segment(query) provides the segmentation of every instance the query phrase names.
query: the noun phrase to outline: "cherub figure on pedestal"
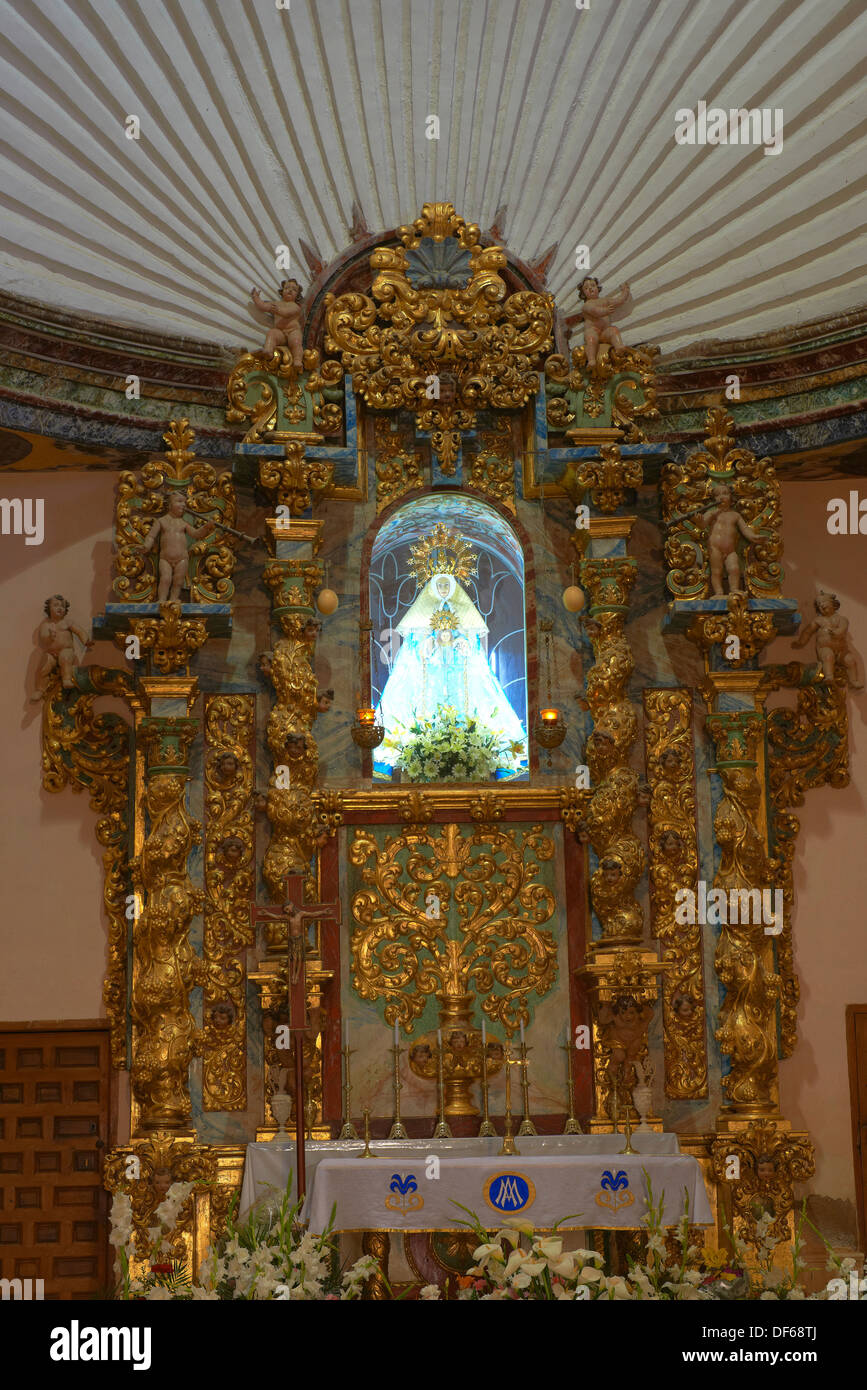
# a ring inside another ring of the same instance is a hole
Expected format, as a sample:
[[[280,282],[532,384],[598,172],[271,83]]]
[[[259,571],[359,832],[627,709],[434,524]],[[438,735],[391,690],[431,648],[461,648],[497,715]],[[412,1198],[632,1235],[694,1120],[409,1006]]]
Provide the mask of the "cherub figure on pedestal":
[[[723,596],[725,592],[723,574],[727,577],[730,593],[741,593],[741,566],[738,551],[738,535],[751,542],[758,542],[761,538],[745,521],[732,504],[732,490],[727,484],[721,483],[712,488],[713,505],[701,515],[701,523],[707,530],[711,582],[714,596]]]
[[[814,603],[817,617],[804,628],[792,645],[797,648],[803,647],[811,636],[815,635],[817,659],[821,665],[825,679],[831,683],[834,679],[836,662],[843,666],[849,686],[856,690],[864,690],[864,669],[860,656],[852,644],[848,619],[839,614],[840,602],[835,594],[820,590]]]
[[[607,1074],[612,1095],[616,1084],[620,1096],[630,1096],[638,1081],[637,1067],[646,1051],[648,1027],[653,1014],[653,1005],[648,1001],[638,1002],[632,994],[624,994],[610,1004],[604,1003],[600,1009],[599,1022],[600,1038],[609,1055]]]
[[[203,526],[195,528],[183,520],[187,497],[181,492],[172,492],[166,512],[155,520],[148,535],[141,548],[148,553],[159,540],[159,581],[157,599],[159,603],[179,600],[182,588],[189,587],[187,535],[195,541],[207,536],[214,528],[214,522],[206,522]]]
[[[67,693],[75,689],[74,673],[75,661],[74,637],[80,641],[87,651],[95,645],[91,638],[68,618],[70,604],[62,595],[56,594],[45,600],[44,607],[45,620],[40,626],[38,634],[39,645],[46,654],[41,662],[36,678],[36,688],[30,702],[36,703],[44,698],[48,677],[59,667],[63,690]]]
[[[265,353],[273,354],[278,347],[285,346],[290,350],[295,369],[300,371],[303,364],[302,332],[303,324],[303,313],[299,302],[302,287],[297,280],[291,279],[281,281],[279,301],[264,300],[258,289],[254,287],[251,291],[253,302],[260,311],[273,315],[274,324],[266,336],[264,347]]]
[[[624,348],[619,329],[613,325],[613,318],[626,316],[632,308],[630,287],[625,281],[615,294],[602,298],[600,282],[594,276],[586,276],[579,286],[579,294],[583,303],[584,337],[587,365],[590,372],[595,368],[600,344],[606,343],[618,350]]]

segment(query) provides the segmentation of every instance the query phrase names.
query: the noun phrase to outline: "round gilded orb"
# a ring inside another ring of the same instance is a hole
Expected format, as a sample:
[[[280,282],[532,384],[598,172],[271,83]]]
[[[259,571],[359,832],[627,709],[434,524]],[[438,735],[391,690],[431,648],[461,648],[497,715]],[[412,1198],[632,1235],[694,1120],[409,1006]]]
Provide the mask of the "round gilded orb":
[[[573,585],[566,588],[563,593],[562,598],[565,609],[573,614],[581,611],[585,605],[586,600],[583,590],[577,586]]]
[[[316,606],[320,613],[327,616],[333,614],[337,609],[339,605],[339,598],[336,592],[329,588],[325,588],[318,593],[316,597]]]

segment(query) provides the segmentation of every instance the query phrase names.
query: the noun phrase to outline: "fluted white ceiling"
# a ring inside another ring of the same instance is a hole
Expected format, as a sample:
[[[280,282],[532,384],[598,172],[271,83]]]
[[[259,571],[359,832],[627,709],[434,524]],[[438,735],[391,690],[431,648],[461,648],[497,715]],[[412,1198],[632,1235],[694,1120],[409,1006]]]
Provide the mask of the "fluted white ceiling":
[[[702,337],[735,337],[830,314],[867,300],[862,202],[867,172],[863,79],[867,44],[865,0],[595,0],[583,12],[570,0],[294,0],[282,11],[275,0],[0,0],[0,282],[11,292],[101,317],[196,338],[251,345],[261,333],[246,297],[251,284],[275,284],[274,247],[288,244],[303,283],[310,283],[299,244],[302,239],[327,263],[349,245],[353,203],[373,233],[413,220],[426,200],[452,201],[465,217],[488,227],[498,212],[506,244],[528,262],[559,242],[547,283],[567,315],[578,308],[574,248],[584,242],[606,288],[629,278],[636,303],[625,336],[674,348]],[[714,106],[783,108],[785,141],[778,157],[745,146],[679,146],[674,141],[675,111],[703,100]],[[130,113],[141,119],[140,141],[125,139],[123,122]],[[426,117],[439,115],[440,140],[426,139]]]

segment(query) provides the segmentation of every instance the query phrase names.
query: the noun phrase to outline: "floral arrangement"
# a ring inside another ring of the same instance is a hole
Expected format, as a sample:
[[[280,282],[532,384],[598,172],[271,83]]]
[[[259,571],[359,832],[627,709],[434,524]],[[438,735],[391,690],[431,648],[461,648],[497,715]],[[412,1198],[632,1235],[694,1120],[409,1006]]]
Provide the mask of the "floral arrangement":
[[[801,1258],[803,1225],[810,1225],[803,1207],[796,1231],[791,1272],[772,1264],[777,1243],[769,1232],[775,1217],[768,1212],[757,1220],[755,1252],[726,1227],[735,1254],[691,1245],[688,1208],[672,1233],[662,1226],[664,1197],[655,1202],[646,1172],[647,1213],[642,1220],[648,1234],[644,1260],[629,1259],[629,1275],[605,1275],[603,1257],[596,1251],[584,1249],[565,1251],[556,1227],[551,1234],[541,1234],[524,1218],[509,1218],[494,1235],[486,1231],[472,1211],[466,1224],[480,1240],[473,1253],[474,1265],[458,1281],[458,1300],[630,1300],[634,1301],[827,1300],[831,1289],[808,1295],[800,1281],[805,1269]],[[827,1269],[847,1277],[855,1261],[838,1258],[817,1231],[829,1254]],[[420,1290],[422,1300],[439,1299],[441,1289],[433,1285]]]
[[[508,1218],[494,1234],[484,1228],[476,1215],[462,1207],[470,1219],[462,1223],[478,1237],[471,1269],[457,1279],[459,1301],[544,1300],[670,1301],[685,1300],[824,1300],[834,1297],[832,1286],[811,1295],[803,1289],[802,1230],[809,1223],[803,1208],[797,1225],[791,1272],[774,1266],[773,1214],[765,1212],[756,1222],[756,1244],[749,1247],[726,1227],[733,1253],[692,1245],[687,1208],[673,1232],[662,1226],[664,1200],[655,1201],[647,1175],[646,1251],[642,1260],[629,1259],[629,1274],[606,1274],[601,1253],[586,1249],[565,1250],[556,1226],[550,1233],[540,1233],[523,1217]],[[376,1259],[367,1255],[342,1270],[332,1226],[317,1236],[306,1230],[300,1218],[300,1203],[291,1204],[289,1188],[277,1203],[259,1203],[240,1226],[229,1213],[226,1231],[204,1260],[198,1284],[193,1282],[185,1262],[171,1257],[172,1232],[194,1184],[173,1183],[158,1210],[144,1250],[136,1249],[130,1198],[122,1191],[114,1195],[110,1241],[116,1248],[122,1277],[116,1296],[128,1300],[302,1300],[339,1301],[359,1299],[370,1276],[380,1271]],[[823,1240],[829,1255],[827,1268],[846,1281],[855,1261],[837,1257]],[[423,1301],[438,1301],[444,1292],[439,1285],[425,1285],[417,1295]],[[132,1261],[150,1270],[132,1278]]]
[[[523,743],[504,740],[502,735],[474,719],[461,717],[452,706],[439,706],[434,718],[423,721],[415,720],[400,736],[395,764],[409,782],[428,782],[445,781],[476,782],[489,780],[498,769],[515,769],[526,754]]]
[[[379,1269],[376,1259],[364,1256],[343,1271],[331,1227],[317,1236],[307,1231],[300,1219],[301,1202],[291,1203],[288,1185],[278,1204],[258,1204],[240,1227],[230,1212],[225,1233],[203,1261],[199,1282],[194,1284],[184,1262],[165,1257],[177,1218],[194,1184],[174,1183],[155,1213],[159,1224],[148,1230],[148,1247],[141,1251],[136,1248],[130,1199],[123,1191],[115,1194],[112,1205],[110,1242],[117,1248],[122,1279],[116,1296],[126,1300],[216,1301],[221,1300],[303,1300],[338,1301],[358,1299],[367,1280]],[[131,1264],[134,1259],[149,1266],[149,1274],[131,1278]]]

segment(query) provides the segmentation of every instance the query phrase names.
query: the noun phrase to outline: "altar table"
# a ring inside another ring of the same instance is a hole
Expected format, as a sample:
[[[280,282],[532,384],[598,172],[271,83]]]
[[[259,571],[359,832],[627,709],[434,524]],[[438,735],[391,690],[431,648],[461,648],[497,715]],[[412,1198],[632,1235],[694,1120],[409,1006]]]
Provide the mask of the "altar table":
[[[690,1221],[710,1225],[712,1217],[699,1166],[694,1158],[680,1155],[676,1135],[647,1132],[632,1135],[638,1155],[621,1155],[623,1135],[536,1136],[518,1139],[519,1156],[499,1156],[502,1139],[403,1140],[371,1142],[377,1158],[359,1159],[363,1145],[333,1140],[307,1144],[308,1199],[304,1212],[314,1232],[325,1228],[336,1201],[335,1229],[404,1232],[457,1229],[467,1215],[451,1204],[454,1199],[476,1213],[483,1225],[497,1226],[504,1217],[522,1215],[540,1229],[568,1217],[563,1229],[638,1228],[646,1211],[643,1167],[649,1175],[656,1199],[665,1191],[664,1224],[675,1225],[683,1213],[684,1188],[689,1196]],[[240,1203],[241,1220],[258,1199],[279,1200],[294,1166],[294,1145],[261,1143],[248,1145]],[[429,1155],[438,1157],[440,1178],[425,1178]]]
[[[424,1162],[391,1158],[366,1159],[324,1158],[316,1168],[305,1213],[313,1233],[325,1230],[335,1206],[334,1231],[376,1230],[396,1232],[465,1229],[468,1208],[486,1228],[499,1226],[506,1217],[522,1216],[539,1229],[568,1229],[637,1227],[646,1210],[644,1172],[650,1177],[655,1202],[665,1195],[662,1225],[675,1226],[684,1212],[684,1189],[688,1195],[690,1220],[696,1224],[711,1224],[712,1217],[698,1162],[693,1157],[666,1155],[553,1155],[534,1157],[445,1157],[439,1160],[439,1177],[426,1178]]]

